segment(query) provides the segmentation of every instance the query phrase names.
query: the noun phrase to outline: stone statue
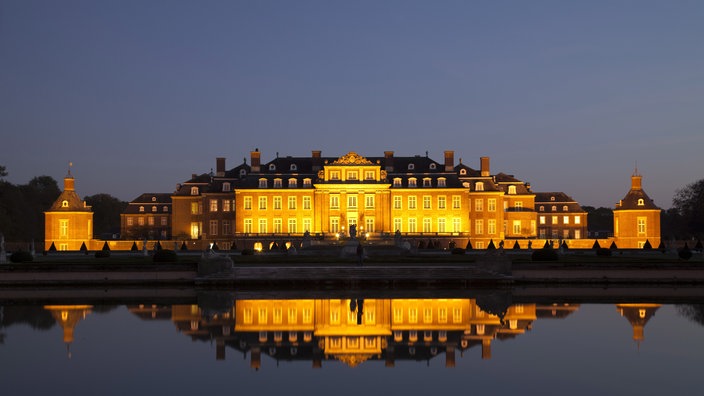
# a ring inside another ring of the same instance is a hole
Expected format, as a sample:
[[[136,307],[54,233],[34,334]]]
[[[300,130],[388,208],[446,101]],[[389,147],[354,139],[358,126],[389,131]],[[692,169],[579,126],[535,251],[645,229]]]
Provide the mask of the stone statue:
[[[356,228],[356,224],[351,224],[349,228],[349,234],[351,239],[355,239],[356,237],[357,232]]]

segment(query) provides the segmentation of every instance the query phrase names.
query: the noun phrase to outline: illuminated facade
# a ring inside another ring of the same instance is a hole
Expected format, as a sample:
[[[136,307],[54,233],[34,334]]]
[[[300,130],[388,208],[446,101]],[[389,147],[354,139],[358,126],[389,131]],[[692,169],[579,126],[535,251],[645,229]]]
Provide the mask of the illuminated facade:
[[[537,214],[538,226],[538,237],[541,239],[579,239],[584,238],[587,234],[587,214],[577,202],[565,193],[561,192],[546,192],[544,193],[536,193],[535,204],[535,209]]]
[[[653,249],[658,247],[661,241],[660,224],[660,210],[648,196],[642,188],[642,176],[636,171],[631,178],[631,188],[624,198],[619,201],[614,210],[614,237],[618,248],[643,248],[648,242]]]
[[[121,223],[121,235],[127,239],[159,239],[163,240],[171,238],[171,215],[172,209],[171,194],[163,193],[145,193],[130,202],[124,212],[120,215]]]
[[[278,157],[262,164],[260,151],[251,151],[250,164],[245,163],[226,171],[224,158],[217,158],[215,172],[198,175],[179,185],[173,195],[172,236],[176,239],[198,239],[209,242],[282,238],[300,238],[307,232],[319,240],[332,240],[346,235],[353,224],[362,238],[377,239],[392,237],[397,231],[409,239],[436,239],[444,241],[446,247],[451,239],[461,244],[470,239],[475,248],[485,248],[493,240],[537,238],[537,220],[535,210],[535,195],[528,184],[506,174],[490,174],[490,158],[482,156],[479,171],[460,163],[454,164],[454,151],[444,151],[444,162],[438,162],[426,156],[398,157],[391,151],[385,151],[383,157],[364,157],[352,152],[340,157],[322,157],[320,151],[313,151],[310,157]]]
[[[75,181],[69,170],[68,174],[64,179],[64,189],[60,195],[48,211],[44,212],[45,216],[45,250],[50,250],[52,243],[56,249],[62,251],[73,250],[77,252],[85,242],[86,247],[90,249],[90,243],[93,238],[93,213],[90,206],[86,205],[85,201],[81,201],[79,196],[75,190]]]

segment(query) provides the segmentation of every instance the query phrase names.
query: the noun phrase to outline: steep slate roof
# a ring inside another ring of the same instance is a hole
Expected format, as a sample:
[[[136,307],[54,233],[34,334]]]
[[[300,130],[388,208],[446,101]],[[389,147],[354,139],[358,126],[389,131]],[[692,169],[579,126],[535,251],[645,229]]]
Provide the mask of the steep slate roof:
[[[545,206],[545,212],[552,212],[552,205],[557,206],[557,212],[563,212],[563,206],[568,206],[568,212],[584,212],[584,210],[579,203],[574,200],[574,199],[563,192],[535,192],[535,203],[536,209],[540,206]]]
[[[165,213],[169,213],[170,209],[164,212],[163,207],[172,205],[171,194],[167,193],[143,193],[138,197],[131,201],[122,213],[125,214],[142,214]],[[153,212],[151,208],[153,206],[157,206],[157,212]],[[140,206],[144,206],[144,211],[139,211]],[[156,201],[152,199],[156,197]]]
[[[656,206],[650,197],[642,189],[638,190],[631,189],[615,208],[614,210],[629,210],[636,209],[640,210],[645,209],[661,209]],[[643,199],[643,205],[638,205],[639,199]]]
[[[65,188],[56,200],[48,211],[53,212],[72,212],[81,211],[90,212],[91,210],[91,206],[84,205],[84,201],[82,201],[76,191],[71,188],[66,188]],[[68,178],[73,183],[73,178],[68,176],[65,180],[65,185]],[[67,200],[68,205],[64,207],[62,203]]]

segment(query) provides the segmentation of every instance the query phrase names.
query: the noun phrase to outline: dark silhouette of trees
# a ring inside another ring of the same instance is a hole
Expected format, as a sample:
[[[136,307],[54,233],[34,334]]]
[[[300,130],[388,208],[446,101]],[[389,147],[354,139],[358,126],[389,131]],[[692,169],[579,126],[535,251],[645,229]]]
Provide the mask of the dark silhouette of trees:
[[[704,179],[702,179],[684,187],[684,188],[677,190],[673,199],[673,208],[681,218],[681,226],[683,231],[688,234],[685,236],[696,237],[700,237],[704,236]]]
[[[597,208],[590,206],[583,206],[583,208],[587,214],[588,233],[593,236],[605,237],[609,234],[613,233],[613,210],[610,208],[601,207]]]
[[[86,204],[91,206],[94,213],[93,218],[94,235],[99,236],[102,234],[115,234],[120,232],[120,215],[126,208],[128,203],[112,196],[108,194],[103,193],[85,197]]]
[[[43,212],[49,209],[60,193],[57,182],[49,176],[39,176],[34,178],[27,185],[15,185],[4,180],[0,180],[0,231],[4,234],[6,241],[25,242],[33,240],[39,242],[43,241],[44,235],[44,216]],[[3,166],[0,173],[8,175]]]

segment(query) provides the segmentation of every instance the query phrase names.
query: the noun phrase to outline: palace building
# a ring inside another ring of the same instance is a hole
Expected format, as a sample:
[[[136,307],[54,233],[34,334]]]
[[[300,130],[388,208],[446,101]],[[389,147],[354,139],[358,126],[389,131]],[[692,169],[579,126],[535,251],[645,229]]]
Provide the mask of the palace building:
[[[45,249],[49,250],[53,248],[60,251],[80,250],[82,245],[90,249],[90,243],[93,238],[93,213],[90,206],[81,200],[75,189],[75,181],[69,168],[68,174],[64,179],[64,190],[53,204],[50,209],[45,212]]]
[[[614,237],[619,248],[642,248],[648,244],[653,248],[657,248],[661,242],[660,225],[660,210],[645,192],[642,187],[642,177],[636,170],[631,177],[631,187],[626,196],[617,203],[614,212]]]

